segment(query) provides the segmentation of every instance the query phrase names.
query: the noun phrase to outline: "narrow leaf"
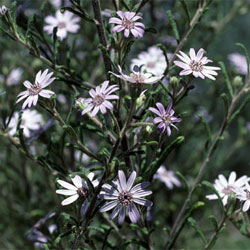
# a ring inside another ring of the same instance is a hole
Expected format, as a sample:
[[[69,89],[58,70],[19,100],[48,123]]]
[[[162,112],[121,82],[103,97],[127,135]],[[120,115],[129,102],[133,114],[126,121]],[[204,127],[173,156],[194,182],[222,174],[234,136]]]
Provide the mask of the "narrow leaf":
[[[232,84],[229,78],[225,65],[221,60],[219,63],[219,64],[222,70],[222,72],[224,76],[227,88],[232,99],[234,96]]]
[[[188,19],[188,23],[190,23],[191,20],[189,10],[187,4],[185,0],[179,0],[181,3],[184,10],[186,14]]]
[[[229,101],[227,95],[224,93],[222,93],[220,97],[222,98],[224,103],[224,107],[225,117],[227,117],[228,113],[229,105]]]
[[[170,23],[171,26],[173,30],[174,34],[175,37],[178,42],[180,40],[180,38],[176,22],[175,21],[173,14],[172,14],[171,10],[167,10],[166,12],[168,16]]]
[[[234,118],[239,114],[241,113],[241,112],[246,106],[249,102],[250,100],[250,96],[248,96],[243,102],[238,109],[234,112],[230,118],[229,123],[231,123]]]
[[[237,46],[241,47],[245,55],[247,61],[247,65],[248,69],[247,67],[248,72],[248,76],[249,76],[249,72],[250,68],[249,69],[250,64],[249,57],[246,47],[242,44],[240,43],[236,43]]]
[[[195,230],[199,235],[203,241],[205,245],[207,242],[207,241],[203,233],[195,220],[191,217],[190,218],[189,216],[188,221],[190,224]]]

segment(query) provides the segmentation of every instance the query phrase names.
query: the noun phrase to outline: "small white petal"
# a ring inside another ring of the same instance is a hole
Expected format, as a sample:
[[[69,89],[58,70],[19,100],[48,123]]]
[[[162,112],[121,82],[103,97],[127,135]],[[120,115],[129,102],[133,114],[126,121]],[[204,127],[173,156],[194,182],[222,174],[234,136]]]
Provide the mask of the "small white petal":
[[[69,183],[62,180],[57,180],[58,183],[65,188],[71,190],[75,190],[76,192],[77,189],[78,188]]]
[[[80,197],[78,196],[80,195],[76,194],[72,196],[68,198],[67,198],[64,200],[63,200],[61,204],[64,205],[62,206],[68,205],[72,203]]]

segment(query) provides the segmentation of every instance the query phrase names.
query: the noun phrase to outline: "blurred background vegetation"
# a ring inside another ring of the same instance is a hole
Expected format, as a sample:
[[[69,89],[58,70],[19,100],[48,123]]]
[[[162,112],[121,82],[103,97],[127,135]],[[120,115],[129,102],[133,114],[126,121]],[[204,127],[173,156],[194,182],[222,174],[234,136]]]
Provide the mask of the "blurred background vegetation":
[[[1,216],[0,229],[0,249],[34,249],[34,243],[27,238],[29,229],[42,218],[52,211],[56,212],[56,216],[52,218],[48,224],[56,223],[58,227],[50,238],[54,240],[60,232],[65,231],[71,222],[65,223],[61,211],[71,213],[71,207],[61,207],[60,198],[55,193],[55,180],[59,172],[64,174],[95,164],[78,153],[74,148],[65,146],[69,140],[65,133],[41,107],[34,108],[42,114],[46,122],[50,122],[51,126],[36,139],[28,141],[28,146],[35,156],[47,159],[51,167],[42,167],[36,162],[29,160],[6,138],[0,136],[0,212]],[[224,108],[220,94],[226,91],[225,79],[220,71],[216,81],[194,79],[193,83],[195,87],[183,101],[178,105],[177,112],[182,114],[183,121],[179,127],[179,134],[185,136],[185,142],[167,158],[164,165],[169,169],[180,172],[191,184],[198,172],[206,151],[207,137],[204,126],[198,117],[198,113],[204,115],[212,131],[212,136],[216,134],[223,119]],[[217,65],[219,60],[224,62],[231,80],[239,74],[236,69],[228,60],[228,55],[235,52],[242,53],[239,47],[234,44],[240,42],[245,45],[250,53],[249,43],[250,39],[250,10],[249,1],[243,0],[214,0],[182,50],[187,53],[190,47],[197,49],[204,48],[207,52],[207,56]],[[23,90],[22,82],[27,79],[33,80],[38,70],[47,68],[40,60],[32,57],[26,49],[1,32],[0,39],[0,91],[6,91],[5,95],[0,95],[0,120],[10,116],[12,110],[20,110],[20,105],[15,105],[16,95]],[[249,129],[250,115],[248,106],[230,126],[210,163],[204,178],[212,183],[218,174],[223,174],[227,177],[231,171],[236,171],[238,177],[245,175],[250,176],[249,165],[249,148],[250,144]],[[71,68],[89,82],[98,85],[105,80],[104,67],[100,52],[97,47],[99,42],[95,26],[84,21],[80,21],[81,29],[77,34],[71,34],[59,46],[59,56],[62,64],[70,63]],[[145,50],[150,46],[160,43],[165,45],[168,53],[173,53],[176,45],[166,12],[169,8],[174,13],[180,34],[183,34],[187,26],[187,19],[180,2],[176,0],[150,0],[142,10],[143,21],[147,28],[152,28],[155,33],[147,32],[143,39],[136,40],[128,57],[126,66],[129,67],[130,59],[136,57],[138,53]],[[153,211],[153,220],[154,230],[151,236],[155,243],[155,249],[162,249],[167,237],[166,227],[171,225],[185,198],[187,191],[184,187],[168,190],[163,183],[154,180],[152,184],[154,206]],[[17,4],[17,23],[25,32],[29,15],[35,13],[39,25],[44,25],[44,18],[48,15],[53,15],[56,10],[50,2],[45,0],[30,1],[20,0]],[[210,194],[211,190],[199,185],[192,200],[205,202],[205,206],[201,207],[192,215],[207,236],[214,231],[208,217],[213,214],[220,219],[221,212],[218,202],[205,200],[205,195]],[[249,249],[249,239],[241,235],[229,221],[213,249]],[[57,107],[60,113],[66,116],[69,111],[72,100],[72,92],[69,86],[62,81],[58,81],[53,84],[53,89],[59,97]],[[186,225],[177,243],[177,248],[192,249],[199,249],[202,243],[199,237],[190,225]],[[84,137],[84,143],[94,151],[99,151],[105,145],[97,139],[95,133],[91,133],[88,137]],[[23,72],[17,85],[7,85],[6,80],[11,71],[19,66]],[[81,125],[85,129],[84,118],[75,110],[70,121],[73,126]],[[190,12],[193,16],[199,0],[186,0]],[[102,9],[109,9],[115,11],[111,0],[101,0]],[[82,5],[89,14],[93,15],[90,0],[83,0]],[[129,231],[122,228],[120,233],[130,238],[136,237],[132,227]],[[108,41],[112,36],[108,23],[108,17],[103,18],[108,31]],[[1,4],[11,7],[12,1],[1,0]],[[100,219],[94,222],[95,227],[104,222],[101,214]],[[99,239],[105,236],[100,232],[94,232]],[[177,75],[178,70],[171,72],[171,76]],[[48,229],[44,227],[44,234],[49,235]],[[109,240],[117,241],[114,234]],[[49,36],[45,35],[49,42]]]

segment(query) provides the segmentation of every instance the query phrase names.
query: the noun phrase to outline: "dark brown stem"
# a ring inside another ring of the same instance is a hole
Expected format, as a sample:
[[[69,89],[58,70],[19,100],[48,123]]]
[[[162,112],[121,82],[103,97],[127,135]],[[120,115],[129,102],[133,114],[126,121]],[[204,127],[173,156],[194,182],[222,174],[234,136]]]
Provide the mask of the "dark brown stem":
[[[95,23],[97,28],[98,33],[101,44],[107,49],[107,41],[104,28],[103,22],[102,18],[101,13],[100,3],[99,0],[92,0],[92,4],[95,17],[95,18],[97,22]],[[111,65],[109,60],[105,53],[105,52],[102,51],[103,58],[105,66],[106,74],[106,75],[109,80],[109,73],[107,72],[111,71]]]

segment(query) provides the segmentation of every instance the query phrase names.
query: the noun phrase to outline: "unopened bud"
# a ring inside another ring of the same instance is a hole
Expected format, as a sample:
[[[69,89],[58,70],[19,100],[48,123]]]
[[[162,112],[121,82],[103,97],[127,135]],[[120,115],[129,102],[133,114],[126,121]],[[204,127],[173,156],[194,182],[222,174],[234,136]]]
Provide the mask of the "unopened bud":
[[[87,107],[87,103],[85,103],[85,99],[81,97],[79,98],[75,101],[75,105],[81,109],[82,110],[83,110]]]
[[[179,85],[179,79],[176,77],[174,76],[170,78],[170,84],[173,89],[177,89]]]
[[[4,15],[7,11],[8,10],[6,6],[5,7],[4,5],[0,7],[0,16]]]
[[[152,130],[152,126],[148,126],[150,125],[146,126],[145,130],[146,130],[148,134],[151,134],[153,129]]]
[[[144,93],[148,90],[144,90],[136,100],[136,109],[140,107],[144,104],[146,97]]]
[[[234,76],[233,83],[234,87],[236,88],[240,88],[241,87],[243,83],[242,78],[241,76],[236,76],[235,78]]]

